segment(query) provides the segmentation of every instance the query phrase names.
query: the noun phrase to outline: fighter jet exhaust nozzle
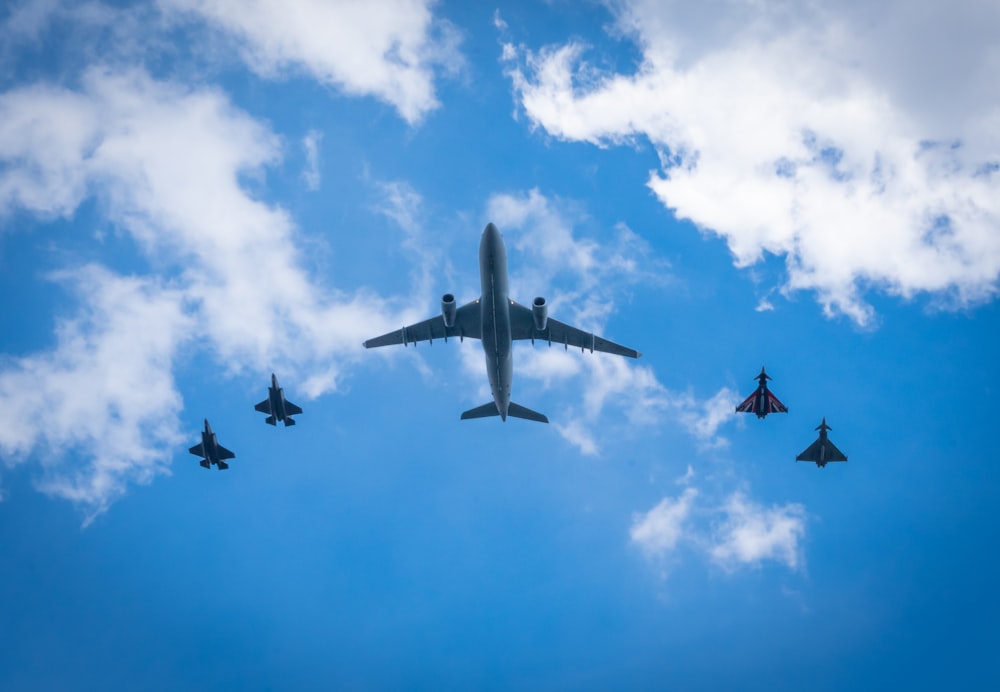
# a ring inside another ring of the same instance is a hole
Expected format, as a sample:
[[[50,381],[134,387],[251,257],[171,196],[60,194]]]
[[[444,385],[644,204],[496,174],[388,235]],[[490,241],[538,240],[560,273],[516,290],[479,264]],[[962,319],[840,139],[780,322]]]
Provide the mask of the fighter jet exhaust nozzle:
[[[455,299],[453,294],[447,293],[442,296],[441,305],[443,320],[446,327],[450,328],[454,326],[456,318],[457,310]]]
[[[533,300],[532,309],[534,324],[537,331],[545,331],[547,324],[547,304],[544,297],[537,297]]]

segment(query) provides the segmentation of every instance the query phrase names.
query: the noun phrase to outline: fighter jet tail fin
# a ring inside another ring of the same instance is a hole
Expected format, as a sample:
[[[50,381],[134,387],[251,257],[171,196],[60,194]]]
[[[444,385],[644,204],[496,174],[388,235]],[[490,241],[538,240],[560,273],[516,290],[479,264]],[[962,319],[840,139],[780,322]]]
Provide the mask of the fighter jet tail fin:
[[[273,416],[268,416],[265,420],[266,423],[270,425],[275,426],[276,424],[276,418]]]
[[[461,414],[461,419],[464,420],[496,416],[500,415],[495,403],[491,401],[488,403],[470,410],[466,411]]]
[[[542,414],[519,405],[515,403],[511,402],[508,408],[508,416],[544,423],[548,423],[549,422],[546,416]]]

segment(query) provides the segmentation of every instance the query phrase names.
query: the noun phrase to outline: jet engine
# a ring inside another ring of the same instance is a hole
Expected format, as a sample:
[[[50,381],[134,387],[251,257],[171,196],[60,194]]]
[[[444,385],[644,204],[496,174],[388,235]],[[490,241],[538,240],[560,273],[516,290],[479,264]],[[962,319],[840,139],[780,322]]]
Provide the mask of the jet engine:
[[[547,305],[546,300],[542,297],[537,297],[533,300],[532,311],[535,328],[539,331],[545,331],[547,324]]]
[[[449,293],[447,293],[442,296],[441,305],[443,320],[446,327],[450,328],[454,326],[456,318],[457,310],[455,299],[453,295]]]

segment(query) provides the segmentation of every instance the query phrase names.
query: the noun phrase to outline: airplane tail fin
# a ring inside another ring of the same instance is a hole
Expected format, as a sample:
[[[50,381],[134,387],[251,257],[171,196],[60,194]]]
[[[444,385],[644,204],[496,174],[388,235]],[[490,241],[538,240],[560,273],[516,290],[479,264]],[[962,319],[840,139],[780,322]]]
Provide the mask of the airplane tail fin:
[[[296,424],[295,420],[288,416],[286,416],[284,420],[284,423],[285,427],[292,426]]]
[[[492,400],[491,402],[467,411],[463,412],[461,416],[462,420],[495,416],[499,416],[499,412],[495,404]]]
[[[535,421],[544,423],[548,423],[548,418],[544,415],[510,401],[507,413],[508,417],[512,417]],[[464,412],[461,416],[461,420],[498,416],[499,413],[495,403],[491,402],[470,410]]]
[[[268,416],[265,420],[266,423],[270,425],[275,426],[276,424],[276,418],[273,416]]]
[[[546,416],[542,414],[519,405],[515,403],[511,402],[508,409],[508,416],[544,423],[548,423],[549,422]]]

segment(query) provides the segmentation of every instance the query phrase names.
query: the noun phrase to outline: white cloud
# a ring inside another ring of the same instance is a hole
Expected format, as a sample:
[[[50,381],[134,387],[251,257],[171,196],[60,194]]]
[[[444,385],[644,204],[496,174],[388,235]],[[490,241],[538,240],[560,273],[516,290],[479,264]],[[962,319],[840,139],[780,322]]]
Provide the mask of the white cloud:
[[[613,3],[620,31],[636,40],[644,57],[634,75],[608,74],[584,62],[585,47],[573,42],[536,51],[512,50],[510,72],[526,116],[555,137],[606,146],[645,136],[663,153],[664,173],[651,173],[648,186],[675,214],[725,238],[739,266],[754,264],[767,252],[787,256],[787,290],[814,289],[828,313],[840,312],[865,325],[874,315],[861,293],[873,286],[907,298],[921,292],[950,295],[959,305],[993,296],[1000,267],[1000,93],[992,86],[1000,66],[1000,10],[981,3],[920,3],[916,11],[907,2],[849,3],[833,8],[807,3],[712,2],[697,4],[637,0]]]
[[[642,549],[647,558],[658,560],[671,557],[682,545],[730,572],[745,566],[757,567],[765,560],[775,561],[793,570],[798,568],[803,562],[801,543],[805,535],[805,511],[801,504],[793,503],[766,508],[750,499],[740,491],[731,493],[722,505],[714,505],[706,501],[699,501],[703,494],[692,485],[693,471],[689,465],[688,472],[678,482],[687,487],[676,497],[666,496],[648,512],[634,514],[630,531],[630,541]]]
[[[146,278],[118,276],[94,265],[61,276],[87,304],[76,318],[59,323],[56,346],[52,351],[16,359],[0,368],[0,404],[6,412],[6,424],[0,427],[0,453],[8,467],[25,461],[30,457],[40,458],[43,474],[39,486],[47,493],[74,501],[86,508],[88,522],[124,492],[129,482],[147,483],[157,474],[167,473],[172,453],[183,438],[177,430],[181,401],[172,377],[173,354],[194,326],[182,309],[182,294]],[[79,453],[84,463],[80,467],[69,463],[70,453]]]
[[[724,518],[715,528],[709,552],[713,560],[728,570],[743,565],[758,565],[765,560],[773,560],[784,564],[791,569],[798,567],[802,562],[800,544],[805,532],[805,511],[802,505],[794,503],[766,508],[748,499],[738,491],[730,496],[722,510]]]
[[[462,66],[457,31],[445,22],[433,18],[431,0],[381,0],[377,3],[360,0],[158,0],[165,10],[195,15],[232,35],[236,40],[248,65],[261,75],[272,78],[287,73],[290,68],[302,69],[315,79],[352,95],[371,95],[393,105],[404,119],[413,124],[438,105],[434,91],[435,67],[453,71]]]
[[[648,556],[662,557],[674,550],[684,533],[687,521],[698,493],[696,489],[689,487],[684,490],[682,494],[675,499],[666,496],[648,512],[634,514],[630,534],[631,541],[639,546]]]
[[[240,181],[258,175],[281,156],[278,138],[262,125],[232,106],[220,92],[155,81],[141,71],[94,69],[85,72],[79,91],[45,84],[20,87],[0,95],[0,218],[18,209],[44,217],[71,216],[84,199],[96,195],[100,209],[146,256],[151,277],[126,278],[95,268],[84,273],[88,290],[79,293],[88,317],[67,323],[54,350],[0,365],[6,396],[35,391],[43,398],[26,412],[51,408],[68,423],[52,425],[48,416],[27,416],[4,434],[0,449],[18,459],[46,459],[44,490],[86,506],[89,516],[104,509],[130,481],[144,482],[163,469],[175,447],[177,399],[171,384],[171,356],[179,344],[189,338],[218,358],[230,370],[285,371],[284,381],[294,386],[298,372],[312,373],[302,387],[309,397],[337,389],[345,367],[360,357],[362,340],[374,331],[398,327],[381,299],[363,290],[348,295],[310,278],[296,245],[297,228],[285,210],[256,201]],[[120,392],[131,388],[165,413],[161,419]],[[72,472],[58,467],[64,453],[91,460]],[[83,405],[68,394],[76,388],[90,395],[86,408],[90,423],[81,424]],[[129,286],[137,292],[134,303],[118,295]],[[127,344],[128,350],[124,371],[115,360]],[[120,310],[123,323],[99,317]],[[163,318],[147,324],[146,313]]]

